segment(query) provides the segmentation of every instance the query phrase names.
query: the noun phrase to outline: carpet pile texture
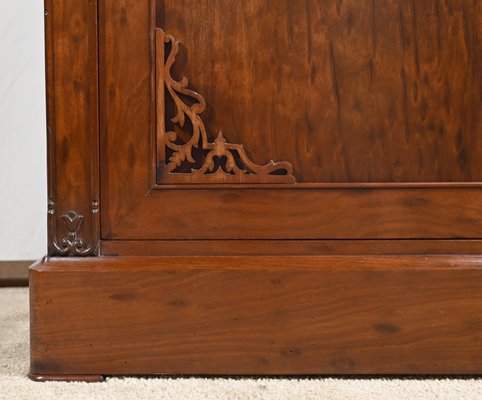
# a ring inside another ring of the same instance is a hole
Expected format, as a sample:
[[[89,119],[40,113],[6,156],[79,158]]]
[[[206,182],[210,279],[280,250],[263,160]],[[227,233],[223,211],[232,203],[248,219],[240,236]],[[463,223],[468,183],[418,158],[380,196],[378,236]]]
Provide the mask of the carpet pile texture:
[[[482,380],[472,379],[349,379],[318,378],[306,379],[250,379],[156,378],[148,379],[126,378],[110,378],[101,383],[38,383],[29,381],[26,375],[29,367],[28,300],[28,288],[5,288],[0,290],[0,399],[22,400],[27,399],[44,400],[66,399],[73,400],[109,399],[198,400],[297,400],[383,400],[482,400]]]

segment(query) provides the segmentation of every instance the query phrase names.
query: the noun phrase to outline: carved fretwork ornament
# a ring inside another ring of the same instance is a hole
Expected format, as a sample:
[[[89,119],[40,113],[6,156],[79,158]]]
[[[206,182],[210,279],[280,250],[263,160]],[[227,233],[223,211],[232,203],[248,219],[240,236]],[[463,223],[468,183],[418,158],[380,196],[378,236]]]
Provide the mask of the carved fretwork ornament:
[[[81,234],[82,229],[84,222],[84,216],[72,210],[61,216],[65,230],[63,236],[57,236],[58,232],[56,228],[56,212],[54,200],[49,200],[49,208],[48,213],[51,220],[49,223],[52,249],[51,250],[52,255],[63,256],[80,256],[95,255],[97,248],[97,243],[89,243],[85,241]],[[92,214],[97,214],[99,210],[99,201],[93,200],[91,210]]]
[[[206,107],[205,99],[198,93],[188,88],[188,81],[184,76],[179,82],[171,76],[171,70],[179,50],[179,43],[173,36],[166,34],[160,29],[156,29],[156,61],[157,83],[156,93],[157,103],[157,124],[158,158],[162,183],[294,183],[293,169],[289,162],[277,162],[271,161],[265,165],[258,165],[250,160],[241,144],[233,144],[226,141],[221,131],[213,141],[209,140],[204,123],[200,116]],[[186,119],[189,120],[192,133],[189,139],[182,139],[174,130],[168,131],[166,124],[166,95],[172,100],[176,114],[170,119],[171,123],[181,128],[185,127]]]

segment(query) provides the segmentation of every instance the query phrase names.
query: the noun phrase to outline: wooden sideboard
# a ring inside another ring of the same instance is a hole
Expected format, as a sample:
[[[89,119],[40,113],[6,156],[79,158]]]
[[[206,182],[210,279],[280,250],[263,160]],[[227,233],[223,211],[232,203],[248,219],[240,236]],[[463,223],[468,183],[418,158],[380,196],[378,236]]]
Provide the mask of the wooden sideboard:
[[[248,0],[45,0],[49,163],[49,255],[31,268],[31,378],[38,380],[99,380],[108,375],[339,374],[480,374],[482,367],[482,8],[478,0]]]

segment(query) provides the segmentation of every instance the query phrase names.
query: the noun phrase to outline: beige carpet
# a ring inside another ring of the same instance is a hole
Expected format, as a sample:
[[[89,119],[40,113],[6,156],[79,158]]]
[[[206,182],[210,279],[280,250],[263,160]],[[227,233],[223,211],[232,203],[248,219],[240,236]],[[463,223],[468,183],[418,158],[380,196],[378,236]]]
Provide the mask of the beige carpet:
[[[18,400],[27,399],[70,399],[118,399],[122,400],[139,399],[171,399],[175,400],[192,399],[220,400],[265,399],[293,400],[297,399],[348,400],[373,400],[386,399],[429,400],[433,399],[454,400],[482,400],[482,380],[436,380],[328,379],[202,379],[198,378],[186,379],[157,379],[112,378],[102,383],[34,383],[27,379],[29,350],[28,345],[28,290],[20,289],[0,289],[0,399]]]

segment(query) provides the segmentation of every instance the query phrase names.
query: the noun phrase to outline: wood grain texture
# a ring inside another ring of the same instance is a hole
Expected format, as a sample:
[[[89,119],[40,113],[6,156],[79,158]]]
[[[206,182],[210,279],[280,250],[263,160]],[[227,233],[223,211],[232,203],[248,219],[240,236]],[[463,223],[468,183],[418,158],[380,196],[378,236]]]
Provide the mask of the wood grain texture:
[[[177,67],[178,75],[188,76],[193,87],[204,96],[207,102],[205,121],[209,132],[222,131],[231,143],[244,143],[251,157],[265,163],[272,159],[291,162],[297,182],[343,182],[482,181],[482,120],[480,116],[482,81],[482,8],[478,0],[365,0],[325,1],[315,0],[283,1],[253,0],[241,2],[234,0],[157,0],[158,25],[182,41],[185,47],[185,62]]]
[[[459,185],[481,182],[480,103],[480,5],[474,1],[343,1],[280,1],[252,0],[242,3],[231,0],[213,0],[196,2],[104,0],[100,1],[101,42],[101,133],[103,214],[102,219],[102,239],[144,240],[169,239],[409,239],[481,238],[481,214],[479,189]],[[183,42],[172,76],[178,79],[188,75],[192,89],[203,93],[206,103],[205,120],[209,133],[221,130],[229,142],[246,144],[247,154],[261,164],[271,159],[291,161],[298,182],[290,191],[281,190],[207,186],[194,190],[180,190],[179,185],[156,188],[155,93],[155,71],[154,34],[156,25],[168,30]],[[420,183],[420,188],[387,189],[376,184]],[[456,187],[435,188],[432,183],[453,183]]]
[[[65,255],[97,254],[100,207],[102,211],[102,240],[102,253],[121,252],[122,257],[48,258],[31,269],[31,379],[97,380],[106,375],[197,374],[480,374],[482,367],[482,265],[480,243],[482,236],[482,125],[481,110],[482,8],[477,0],[280,0],[191,0],[46,0],[47,76],[49,149],[49,253]],[[298,185],[203,184],[197,187],[156,184],[156,60],[154,35],[159,26],[183,41],[171,77],[189,76],[192,91],[204,93],[206,132],[223,132],[226,142],[246,145],[246,156],[263,166],[271,159],[291,162]],[[99,175],[103,202],[99,206]]]
[[[482,262],[480,256],[379,256],[265,257],[142,257],[79,259],[49,259],[31,270],[32,374],[42,375],[203,374],[478,374],[482,369],[481,325],[482,321]]]
[[[49,213],[49,254],[66,255],[95,254],[100,234],[99,221],[99,169],[98,86],[97,7],[97,0],[74,1],[54,0],[45,0],[47,102]],[[70,222],[74,217],[78,223],[74,225]]]
[[[114,219],[119,219],[131,209],[140,203],[155,181],[155,89],[154,82],[155,63],[153,42],[154,29],[153,4],[148,0],[133,1],[125,0],[99,0],[99,17],[100,109],[100,128],[101,180],[103,199],[103,210],[107,210]],[[107,222],[103,215],[102,225]]]
[[[144,256],[174,256],[178,255],[191,256],[276,255],[280,256],[289,255],[403,255],[469,254],[478,255],[482,254],[482,240],[377,240],[162,240],[121,240],[101,241],[100,248],[100,254],[104,256],[134,256],[142,254]]]
[[[156,97],[157,183],[164,183],[253,183],[295,183],[291,164],[284,162],[275,162],[271,160],[265,165],[259,165],[249,159],[242,144],[228,143],[220,130],[212,143],[208,138],[206,129],[201,114],[205,111],[206,102],[202,95],[190,89],[188,80],[185,76],[180,81],[172,77],[171,72],[181,45],[178,40],[158,27],[155,32],[156,64]],[[173,109],[172,114],[167,113],[170,105]]]
[[[246,189],[154,190],[149,193],[122,218],[115,219],[111,210],[104,211],[103,239],[141,240],[150,239],[421,239],[446,239],[455,238],[476,239],[482,237],[482,192],[479,188],[457,188],[333,189],[306,189],[302,190],[280,189]]]

